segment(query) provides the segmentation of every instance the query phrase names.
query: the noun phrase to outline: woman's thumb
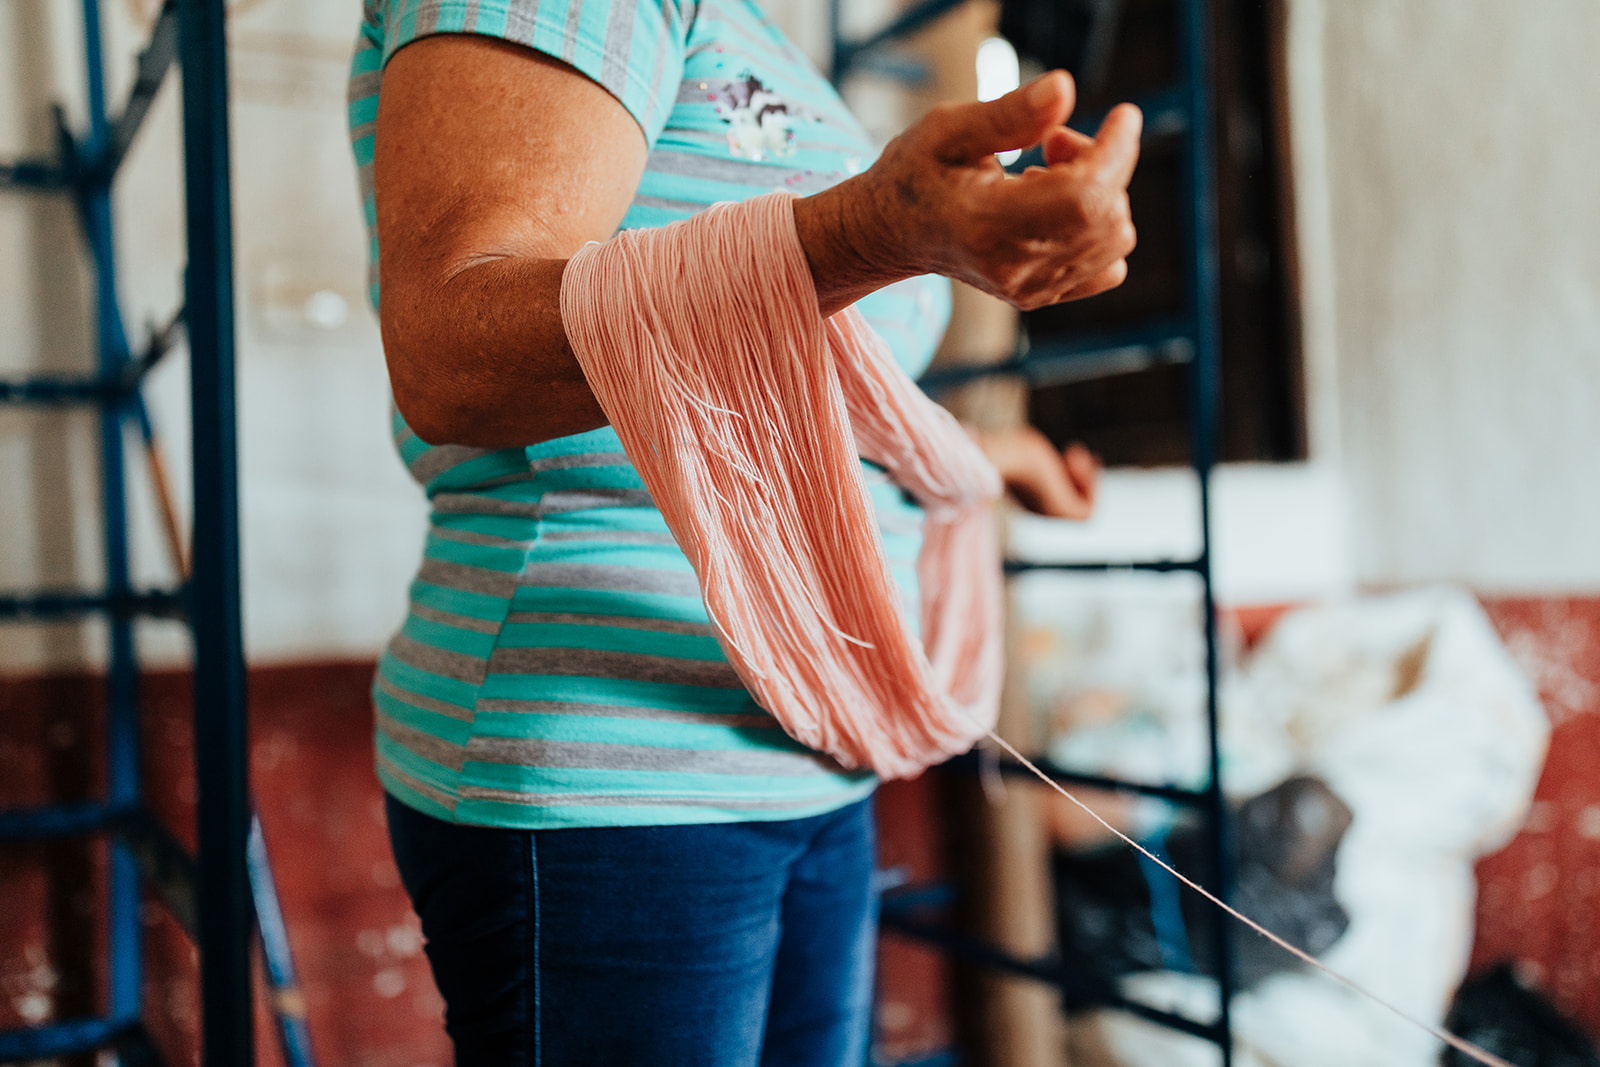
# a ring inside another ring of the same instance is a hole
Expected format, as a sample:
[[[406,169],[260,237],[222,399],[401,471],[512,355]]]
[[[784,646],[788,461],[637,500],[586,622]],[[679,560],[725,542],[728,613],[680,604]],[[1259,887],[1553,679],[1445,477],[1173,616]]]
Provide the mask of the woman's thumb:
[[[941,156],[948,159],[972,160],[993,153],[1029,147],[1039,142],[1049,130],[1061,125],[1071,113],[1075,100],[1075,89],[1071,76],[1064,71],[1050,71],[1016,90],[990,101],[961,105],[947,110],[945,127],[941,132],[939,147]]]

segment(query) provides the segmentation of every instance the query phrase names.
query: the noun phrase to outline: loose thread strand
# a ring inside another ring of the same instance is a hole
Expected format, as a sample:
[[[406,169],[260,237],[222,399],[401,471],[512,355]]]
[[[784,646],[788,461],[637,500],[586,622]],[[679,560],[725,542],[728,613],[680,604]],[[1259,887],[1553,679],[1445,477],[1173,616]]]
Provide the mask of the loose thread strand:
[[[1236,909],[1180,872],[1111,824],[1043,771],[1013,746],[991,729],[987,736],[1048,786],[1075,805],[1115,836],[1233,918],[1297,958],[1438,1040],[1488,1067],[1515,1067],[1509,1062],[1446,1030],[1419,1019],[1329,967]]]

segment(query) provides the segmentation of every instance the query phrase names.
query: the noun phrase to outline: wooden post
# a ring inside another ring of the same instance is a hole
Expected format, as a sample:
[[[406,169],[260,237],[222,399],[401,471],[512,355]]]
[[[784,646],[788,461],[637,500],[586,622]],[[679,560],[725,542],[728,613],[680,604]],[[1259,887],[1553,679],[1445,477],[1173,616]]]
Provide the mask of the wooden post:
[[[1025,958],[1047,955],[1056,945],[1048,847],[1035,789],[1014,781],[988,795],[976,781],[951,779],[946,804],[954,876],[960,888],[968,931]],[[1062,1067],[1065,1061],[1065,1034],[1056,991],[1034,982],[1000,976],[989,970],[958,969],[957,1026],[974,1061],[992,1067]],[[991,0],[972,0],[934,24],[913,42],[932,74],[925,106],[941,101],[971,101],[977,97],[976,56],[979,43],[996,32],[998,5]],[[1009,359],[1015,350],[1018,322],[1015,308],[958,282],[954,290],[952,322],[934,365],[983,364]],[[991,431],[1017,426],[1026,420],[1026,392],[1019,381],[990,379],[941,395],[939,399],[966,423]],[[1008,656],[1007,682],[998,733],[1027,752],[1037,746],[1014,657]]]

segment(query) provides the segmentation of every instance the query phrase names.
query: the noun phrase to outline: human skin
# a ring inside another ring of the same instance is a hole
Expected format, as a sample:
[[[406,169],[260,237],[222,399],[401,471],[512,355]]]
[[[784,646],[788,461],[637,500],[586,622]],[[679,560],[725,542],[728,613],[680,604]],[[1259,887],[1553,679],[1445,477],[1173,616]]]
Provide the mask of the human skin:
[[[571,67],[518,45],[480,36],[440,34],[401,49],[386,66],[375,130],[374,172],[382,293],[380,321],[394,402],[422,440],[489,448],[519,447],[600,427],[607,422],[568,345],[558,301],[566,259],[586,242],[609,239],[624,216],[644,170],[647,148],[640,126],[613,96]],[[825,316],[885,285],[927,272],[958,279],[1025,309],[1092,295],[1121,284],[1135,239],[1126,189],[1138,156],[1141,115],[1129,104],[1113,110],[1093,140],[1063,127],[1076,99],[1070,76],[1057,70],[994,102],[939,106],[893,141],[867,171],[794,204],[795,222]],[[1069,452],[1060,456],[1036,433],[1025,431],[1009,440],[979,437],[1014,493],[1048,513],[1080,518],[1092,503],[1096,465]],[[992,154],[1042,143],[1047,166],[1008,176]]]

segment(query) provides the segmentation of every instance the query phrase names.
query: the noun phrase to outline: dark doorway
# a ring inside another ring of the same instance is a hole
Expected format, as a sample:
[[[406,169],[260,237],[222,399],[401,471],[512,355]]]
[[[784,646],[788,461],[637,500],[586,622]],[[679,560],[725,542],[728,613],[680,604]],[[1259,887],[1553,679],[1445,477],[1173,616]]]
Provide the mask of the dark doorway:
[[[1285,116],[1283,0],[1214,0],[1213,7],[1221,303],[1222,459],[1229,461],[1283,461],[1304,458],[1306,447],[1292,207]],[[1027,60],[1073,70],[1079,86],[1078,114],[1100,114],[1118,101],[1146,98],[1178,80],[1176,0],[1021,0],[1005,4],[1001,28]],[[1184,249],[1180,139],[1151,125],[1131,192],[1139,240],[1126,285],[1105,295],[1026,314],[1023,327],[1034,341],[1125,327],[1178,314],[1183,305]],[[1184,366],[1167,365],[1114,376],[1035,388],[1030,395],[1030,419],[1056,441],[1084,440],[1112,465],[1182,464],[1189,457]]]

